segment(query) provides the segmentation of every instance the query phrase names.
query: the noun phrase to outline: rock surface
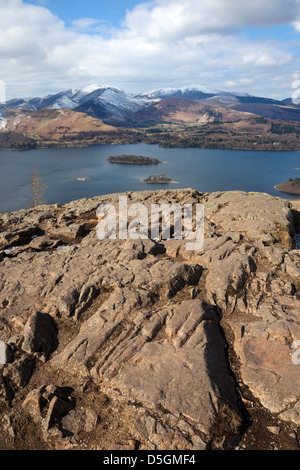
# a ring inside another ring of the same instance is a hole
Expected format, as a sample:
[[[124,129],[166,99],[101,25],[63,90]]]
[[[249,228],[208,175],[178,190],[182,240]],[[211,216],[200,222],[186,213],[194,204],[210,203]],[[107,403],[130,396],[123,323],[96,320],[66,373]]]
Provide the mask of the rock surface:
[[[108,203],[118,207],[119,194],[80,200],[64,205],[45,206],[0,215],[0,424],[2,449],[115,449],[166,450],[243,449],[298,449],[300,436],[300,379],[297,348],[300,338],[299,287],[300,261],[299,250],[295,249],[295,213],[288,201],[263,194],[239,192],[200,193],[191,189],[127,193],[128,204],[143,203],[150,212],[151,204],[203,204],[205,213],[205,237],[203,249],[196,251],[188,251],[185,240],[170,239],[100,240],[96,234],[98,205]]]

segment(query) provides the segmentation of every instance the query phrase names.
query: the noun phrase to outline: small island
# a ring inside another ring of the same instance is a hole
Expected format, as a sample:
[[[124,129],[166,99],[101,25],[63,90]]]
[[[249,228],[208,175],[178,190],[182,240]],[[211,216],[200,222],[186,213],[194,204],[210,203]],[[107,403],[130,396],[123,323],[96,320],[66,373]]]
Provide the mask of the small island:
[[[170,178],[163,174],[161,175],[153,175],[143,180],[143,182],[150,184],[162,184],[160,183],[167,184],[172,182],[175,183]]]
[[[289,180],[280,184],[275,186],[275,190],[276,189],[279,191],[284,192],[289,194],[300,195],[300,178],[290,178]]]
[[[143,165],[149,165],[158,164],[162,162],[158,160],[159,159],[142,156],[132,155],[122,155],[118,156],[110,156],[108,159],[109,162],[114,163],[124,164]]]

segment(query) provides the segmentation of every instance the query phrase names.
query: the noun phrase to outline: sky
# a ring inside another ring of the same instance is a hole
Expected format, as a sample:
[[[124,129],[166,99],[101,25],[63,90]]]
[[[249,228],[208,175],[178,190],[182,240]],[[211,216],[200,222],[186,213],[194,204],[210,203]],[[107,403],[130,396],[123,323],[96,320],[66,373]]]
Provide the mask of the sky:
[[[155,0],[151,1],[125,0],[0,0],[0,84],[6,92],[6,98],[46,96],[70,88],[81,88],[91,84],[116,86],[130,93],[139,93],[159,88],[188,86],[194,84],[220,90],[239,92],[279,99],[290,97],[300,88],[300,0]]]

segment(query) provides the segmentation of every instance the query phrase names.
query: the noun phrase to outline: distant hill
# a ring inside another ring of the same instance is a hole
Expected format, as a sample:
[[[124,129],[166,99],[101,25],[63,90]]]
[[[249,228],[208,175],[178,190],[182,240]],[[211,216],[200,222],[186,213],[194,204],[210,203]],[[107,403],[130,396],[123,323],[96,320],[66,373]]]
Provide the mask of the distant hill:
[[[232,122],[238,121],[252,117],[254,115],[236,110],[214,106],[202,102],[181,98],[173,97],[171,98],[162,99],[159,101],[151,104],[143,110],[136,112],[131,115],[131,121],[136,122],[159,122],[178,123],[182,122],[199,123],[205,123],[218,121],[225,122],[231,121]]]
[[[63,110],[57,109],[55,110],[46,110],[23,112],[25,111],[11,110],[7,111],[5,115],[5,127],[1,130],[4,132],[24,133],[28,135],[36,135],[51,140],[58,140],[63,136],[70,137],[82,132],[113,132],[115,128],[104,123],[100,120],[87,115],[87,114],[75,112],[70,110]]]
[[[259,102],[246,102],[232,105],[231,108],[242,112],[248,112],[267,118],[275,120],[294,121],[300,122],[300,108],[290,105],[280,104],[275,104]]]
[[[300,106],[294,105],[290,98],[281,101],[275,99],[250,95],[249,93],[229,92],[219,90],[215,90],[195,85],[175,89],[169,88],[153,90],[141,95],[153,99],[182,98],[204,103],[208,105],[228,109],[249,113],[272,119],[277,119],[291,121],[300,121]]]
[[[54,109],[56,110],[22,111],[24,110],[7,110],[1,114],[0,143],[0,148],[26,150],[37,147],[62,146],[85,146],[94,143],[113,143],[116,136],[119,137],[120,131],[116,128],[106,124],[101,120],[91,117],[86,114],[68,110]]]

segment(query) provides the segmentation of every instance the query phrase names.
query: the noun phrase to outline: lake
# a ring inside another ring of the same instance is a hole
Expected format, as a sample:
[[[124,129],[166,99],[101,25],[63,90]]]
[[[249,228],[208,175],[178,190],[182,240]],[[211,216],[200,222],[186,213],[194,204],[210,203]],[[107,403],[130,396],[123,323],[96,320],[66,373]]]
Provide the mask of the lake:
[[[288,199],[297,199],[299,197],[277,192],[273,186],[293,177],[300,177],[300,151],[287,152],[267,151],[250,151],[215,149],[183,148],[168,149],[161,148],[157,145],[133,144],[129,145],[98,145],[85,148],[63,148],[41,149],[26,151],[0,151],[0,212],[8,212],[30,207],[32,200],[32,187],[31,182],[34,170],[38,172],[41,182],[48,187],[43,196],[46,204],[63,203],[82,198],[117,192],[174,188],[176,189],[189,187],[204,192],[235,190],[262,192]],[[108,162],[107,157],[120,154],[133,154],[157,158],[165,162],[158,165],[124,165]],[[178,183],[156,185],[143,183],[141,180],[149,176],[163,173]]]

